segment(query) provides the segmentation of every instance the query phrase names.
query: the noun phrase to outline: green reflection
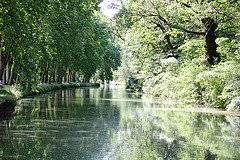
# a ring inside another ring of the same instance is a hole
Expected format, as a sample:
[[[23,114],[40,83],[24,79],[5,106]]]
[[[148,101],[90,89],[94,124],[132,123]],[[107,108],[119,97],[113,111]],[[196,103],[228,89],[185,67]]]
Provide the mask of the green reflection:
[[[113,150],[114,154],[108,157],[108,159],[177,159],[240,159],[240,118],[236,116],[232,116],[216,115],[204,112],[188,112],[178,109],[185,107],[190,109],[190,106],[159,104],[154,104],[146,100],[141,109],[133,110],[130,108],[120,109],[121,119],[118,131],[112,138],[111,146],[104,150]],[[197,108],[197,111],[202,110]],[[164,109],[158,109],[160,108],[166,108]],[[175,108],[176,110],[170,109]]]
[[[104,89],[72,89],[55,92],[52,92],[34,97],[29,97],[21,100],[16,108],[17,112],[15,116],[8,121],[3,122],[4,129],[1,130],[0,157],[4,159],[97,159],[98,153],[102,147],[102,146],[108,139],[108,133],[109,131],[113,132],[118,125],[119,119],[119,111],[117,107],[111,104],[111,101],[98,101],[92,97],[101,96]]]
[[[201,112],[199,108],[193,108],[193,106],[180,105],[172,103],[167,103],[157,99],[153,99],[139,94],[127,93],[124,89],[113,87],[104,87],[100,88],[73,89],[58,91],[27,98],[21,100],[16,108],[16,112],[10,120],[4,121],[0,124],[0,159],[209,159],[209,157],[219,159],[240,159],[240,152],[239,148],[240,144],[240,118],[236,116]]]

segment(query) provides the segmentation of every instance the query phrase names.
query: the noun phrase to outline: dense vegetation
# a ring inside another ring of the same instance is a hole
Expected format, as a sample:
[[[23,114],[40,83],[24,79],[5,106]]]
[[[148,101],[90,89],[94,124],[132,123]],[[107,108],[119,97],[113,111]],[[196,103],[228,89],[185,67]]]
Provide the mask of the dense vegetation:
[[[0,5],[0,78],[2,78],[4,84],[19,84],[24,87],[28,87],[31,91],[38,83],[55,83],[80,81],[88,83],[94,74],[96,78],[101,77],[102,81],[106,80],[108,81],[112,79],[112,72],[120,63],[120,57],[117,49],[113,44],[113,39],[107,30],[107,25],[101,22],[101,16],[99,6],[100,0],[75,0],[71,1],[65,0],[46,0],[42,1],[24,0],[1,0]]]
[[[114,76],[115,80],[126,82],[128,88],[139,90],[156,95],[180,99],[186,102],[195,103],[201,103],[214,106],[223,107],[227,107],[232,110],[239,110],[240,106],[240,74],[239,70],[240,54],[239,42],[240,32],[240,13],[239,8],[240,2],[236,0],[157,0],[129,0],[121,2],[123,5],[121,10],[114,18],[110,24],[121,48],[122,64],[118,71]]]
[[[129,88],[160,96],[180,99],[186,102],[203,104],[227,108],[231,110],[240,110],[240,75],[239,71],[240,53],[239,45],[240,29],[240,13],[239,9],[240,1],[234,0],[121,0],[122,6],[112,1],[109,8],[122,9],[112,19],[102,15],[99,8],[100,0],[75,0],[71,1],[63,0],[26,1],[16,0],[3,0],[0,4],[0,38],[1,42],[0,51],[0,76],[5,84],[20,84],[25,89],[34,91],[38,83],[55,83],[80,81],[85,82],[94,81],[108,82],[112,80],[125,82]]]

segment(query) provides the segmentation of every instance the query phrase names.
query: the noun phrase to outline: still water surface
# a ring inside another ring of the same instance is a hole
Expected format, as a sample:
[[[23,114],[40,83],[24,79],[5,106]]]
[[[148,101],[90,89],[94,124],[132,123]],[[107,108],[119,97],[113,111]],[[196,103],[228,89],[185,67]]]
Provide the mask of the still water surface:
[[[115,160],[136,159],[210,159],[240,159],[240,117],[227,114],[226,115],[213,112],[209,113],[207,109],[200,109],[193,106],[170,103],[156,98],[149,97],[145,95],[130,93],[121,88],[113,87],[103,87],[99,88],[86,88],[57,91],[21,99],[16,107],[16,112],[11,118],[0,123],[0,159],[54,159],[58,160],[63,159],[71,160],[80,159],[89,160],[94,159],[111,159]]]

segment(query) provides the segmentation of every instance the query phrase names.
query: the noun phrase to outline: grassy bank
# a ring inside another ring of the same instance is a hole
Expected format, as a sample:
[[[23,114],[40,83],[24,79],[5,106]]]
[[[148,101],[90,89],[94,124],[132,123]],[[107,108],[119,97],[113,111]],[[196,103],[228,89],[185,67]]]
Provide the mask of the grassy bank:
[[[2,89],[0,89],[0,102],[2,102],[8,100],[16,100],[29,95],[39,94],[44,93],[50,91],[62,89],[72,88],[85,87],[98,87],[101,85],[97,83],[65,83],[63,84],[40,84],[31,88],[27,86],[23,87],[19,85],[8,86],[4,86],[4,88]]]

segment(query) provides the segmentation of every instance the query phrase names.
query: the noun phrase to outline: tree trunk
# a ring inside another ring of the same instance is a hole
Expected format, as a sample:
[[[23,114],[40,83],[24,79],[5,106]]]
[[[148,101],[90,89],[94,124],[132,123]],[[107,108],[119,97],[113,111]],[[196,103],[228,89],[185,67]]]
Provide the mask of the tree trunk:
[[[4,70],[6,65],[6,57],[4,56],[4,52],[2,47],[1,45],[0,52],[0,79],[4,78],[3,77]]]
[[[48,82],[48,75],[47,71],[44,75],[44,83],[47,84]]]
[[[205,31],[205,40],[206,44],[205,46],[206,50],[207,62],[211,65],[220,62],[220,56],[218,52],[217,51],[217,45],[215,41],[216,40],[215,31],[216,30],[218,25],[213,19],[214,18],[203,18],[202,21],[203,25],[204,23]]]
[[[4,84],[5,85],[6,84],[6,69],[4,70],[4,72],[3,72],[3,76],[2,76],[2,84]],[[6,68],[6,67],[5,67]]]
[[[46,83],[51,84],[51,77],[52,79],[51,73],[48,77],[48,82]]]
[[[43,81],[46,85],[48,82],[48,75],[49,77],[48,72],[48,64],[44,70],[43,79]]]
[[[66,82],[69,83],[70,81],[70,72],[71,72],[68,67],[67,72],[67,78]]]
[[[76,76],[76,72],[74,71],[72,72],[71,81],[74,82],[75,82]]]
[[[62,83],[66,83],[66,78],[64,76],[62,79]]]
[[[10,75],[8,79],[8,82],[7,82],[10,86],[13,82],[14,74],[13,76],[14,72],[14,62],[11,68]]]
[[[55,83],[58,83],[58,67],[56,67],[55,72],[55,77],[54,80],[55,78]]]
[[[5,75],[6,80],[5,83],[8,84],[10,77],[10,72],[9,61],[6,66],[6,77]]]
[[[14,75],[13,79],[13,83],[14,85],[16,83],[17,85],[19,77],[18,76],[15,71],[14,73],[13,71]]]
[[[168,55],[168,59],[169,57],[173,57],[177,58],[179,57],[175,55],[173,50],[178,48],[176,46],[174,49],[172,42],[171,44],[170,36],[167,32],[166,34],[166,28],[165,30],[164,26],[159,23],[156,23],[152,21],[153,23],[157,25],[158,29],[159,27],[163,33],[164,35],[165,33],[165,37],[164,37],[168,45],[168,47],[171,52],[172,53]],[[161,19],[162,19],[162,17],[158,18]],[[166,19],[165,22],[166,24]]]

